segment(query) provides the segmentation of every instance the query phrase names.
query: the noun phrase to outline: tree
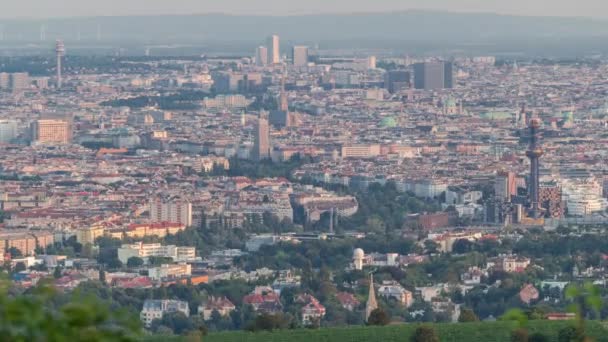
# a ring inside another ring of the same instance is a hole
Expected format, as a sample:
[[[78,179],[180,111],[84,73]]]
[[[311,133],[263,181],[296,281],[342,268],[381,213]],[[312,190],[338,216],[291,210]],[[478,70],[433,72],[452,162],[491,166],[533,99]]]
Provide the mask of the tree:
[[[17,262],[14,268],[14,272],[16,273],[21,272],[26,270],[26,266],[24,262]]]
[[[112,258],[114,259],[110,259],[107,264],[108,268],[113,269],[117,269],[122,267],[123,266],[121,261],[117,258]]]
[[[459,322],[474,322],[479,321],[479,319],[472,309],[462,309],[460,315],[458,319]]]
[[[23,256],[22,252],[17,248],[15,247],[10,247],[8,250],[8,252],[11,256],[11,258],[18,258]]]
[[[470,252],[472,249],[473,243],[466,239],[459,239],[454,242],[454,243],[452,247],[452,252],[458,254],[462,254]]]
[[[539,332],[536,332],[529,336],[528,341],[529,342],[549,342],[549,337]]]
[[[426,251],[431,254],[437,253],[438,251],[439,245],[435,242],[431,240],[425,240],[424,242],[424,246]]]
[[[170,257],[158,257],[152,256],[148,258],[148,263],[153,266],[159,266],[163,264],[169,264],[173,262],[173,259]]]
[[[100,269],[99,272],[99,280],[102,284],[106,284],[106,275],[104,270],[102,269]]]
[[[59,266],[56,266],[54,270],[53,275],[55,279],[61,278],[62,274],[61,269]]]
[[[573,285],[569,285],[566,289],[565,293],[567,299],[573,302],[569,307],[569,311],[576,314],[576,327],[578,334],[584,342],[588,340],[585,321],[587,314],[592,313],[598,315],[602,305],[602,299],[600,289],[592,283],[588,282],[581,286]]]
[[[63,297],[43,281],[36,287],[31,289],[28,295],[16,296],[9,296],[7,292],[10,286],[10,282],[6,280],[0,280],[0,309],[0,335],[3,341],[103,341],[115,341],[134,342],[140,340],[141,324],[138,319],[121,310],[112,310],[104,303],[93,297],[80,298],[75,296],[69,297]]]
[[[528,342],[529,339],[528,332],[525,328],[519,328],[511,332],[511,342]]]
[[[94,255],[93,250],[93,246],[91,243],[87,243],[82,246],[81,256],[84,258],[93,258]]]
[[[180,335],[189,331],[193,330],[193,324],[185,314],[181,312],[172,312],[163,315],[162,319],[155,319],[152,323],[152,330],[155,331],[161,326],[165,326],[169,328],[176,334]]]
[[[269,331],[277,329],[284,329],[289,325],[289,321],[285,315],[281,314],[268,314],[264,313],[264,314],[257,316],[254,321],[247,329],[251,331],[270,330]]]
[[[577,342],[582,340],[580,335],[576,327],[572,326],[568,326],[559,330],[558,335],[558,342]]]
[[[377,308],[371,312],[367,322],[368,325],[377,325],[382,326],[387,325],[389,324],[391,319],[388,313],[384,310],[380,308]]]
[[[411,339],[412,342],[440,342],[440,341],[439,337],[433,327],[427,325],[423,325],[418,327],[417,327]]]
[[[134,268],[142,266],[144,264],[144,260],[142,258],[136,257],[130,257],[127,261],[127,267],[132,268]]]

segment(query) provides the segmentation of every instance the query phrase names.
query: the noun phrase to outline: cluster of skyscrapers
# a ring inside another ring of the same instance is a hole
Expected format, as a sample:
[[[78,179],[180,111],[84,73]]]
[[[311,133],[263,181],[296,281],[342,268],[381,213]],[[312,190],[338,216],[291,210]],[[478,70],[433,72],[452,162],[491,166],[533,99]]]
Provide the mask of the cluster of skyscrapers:
[[[272,35],[267,38],[266,45],[262,45],[256,48],[255,59],[257,66],[275,65],[281,63],[280,39],[278,35]],[[293,46],[292,51],[292,60],[294,66],[304,66],[308,64],[309,56],[309,48],[306,46]]]
[[[433,90],[448,88],[449,89],[454,87],[454,78],[453,63],[449,61],[433,61],[413,64],[413,85],[414,89]],[[412,76],[410,70],[389,70],[385,75],[385,87],[390,93],[394,93],[404,89],[411,88],[412,80]]]
[[[280,63],[280,39],[278,35],[272,35],[268,37],[268,38],[265,46],[259,46],[256,50],[256,62],[258,66],[272,65]]]

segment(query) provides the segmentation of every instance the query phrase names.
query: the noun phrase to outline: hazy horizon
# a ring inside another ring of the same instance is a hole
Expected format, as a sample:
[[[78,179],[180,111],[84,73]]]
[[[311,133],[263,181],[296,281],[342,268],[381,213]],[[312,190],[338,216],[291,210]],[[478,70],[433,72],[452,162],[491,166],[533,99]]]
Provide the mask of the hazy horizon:
[[[216,1],[178,0],[106,0],[101,2],[86,0],[58,0],[54,1],[40,0],[25,0],[20,2],[12,1],[2,5],[1,19],[45,19],[79,17],[169,15],[214,14],[283,16],[292,15],[368,13],[415,10],[429,10],[434,11],[492,13],[506,15],[608,18],[608,3],[603,3],[597,0],[581,0],[577,2],[538,0],[487,1],[481,0],[434,0],[430,3],[424,0],[377,0],[372,3],[359,1],[339,0],[326,1],[322,0],[309,0],[305,2],[292,2],[277,0],[259,0],[255,1],[233,0]]]

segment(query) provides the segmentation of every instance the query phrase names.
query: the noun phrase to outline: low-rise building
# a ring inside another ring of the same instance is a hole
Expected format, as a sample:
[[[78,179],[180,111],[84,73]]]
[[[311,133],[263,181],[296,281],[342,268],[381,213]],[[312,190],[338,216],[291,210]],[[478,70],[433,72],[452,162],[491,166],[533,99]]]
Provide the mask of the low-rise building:
[[[180,264],[164,264],[158,267],[148,268],[148,276],[152,279],[157,281],[166,278],[177,278],[191,275],[191,265],[186,263]]]
[[[196,257],[194,247],[180,247],[173,245],[162,245],[159,243],[153,243],[145,244],[141,242],[133,244],[125,244],[118,248],[118,259],[125,265],[130,257],[137,257],[142,258],[145,262],[150,257],[162,257],[171,258],[177,262],[193,261]]]
[[[343,308],[349,311],[353,311],[360,306],[360,302],[352,293],[344,292],[340,292],[336,294],[336,298],[340,304]]]
[[[529,305],[532,302],[538,300],[539,296],[539,291],[531,284],[526,284],[519,293],[519,297],[522,302]]]
[[[204,320],[211,320],[213,311],[217,311],[222,317],[228,316],[236,307],[228,298],[224,297],[214,297],[212,295],[206,303],[202,304],[198,307],[198,313],[202,316]]]
[[[140,313],[140,318],[143,323],[145,327],[149,328],[152,324],[153,320],[158,319],[162,319],[163,315],[170,313],[179,312],[183,313],[187,318],[190,314],[189,306],[187,302],[178,300],[146,300]]]
[[[392,281],[384,281],[377,291],[378,295],[383,297],[386,299],[391,299],[395,300],[400,304],[406,307],[412,306],[413,302],[413,293],[403,288],[399,283]]]

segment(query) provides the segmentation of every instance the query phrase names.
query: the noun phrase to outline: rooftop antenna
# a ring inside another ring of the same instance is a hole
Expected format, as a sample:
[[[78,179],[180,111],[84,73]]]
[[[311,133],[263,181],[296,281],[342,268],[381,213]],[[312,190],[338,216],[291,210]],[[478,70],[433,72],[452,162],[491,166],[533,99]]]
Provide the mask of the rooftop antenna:
[[[46,41],[46,27],[43,23],[40,27],[40,41]]]
[[[334,222],[334,210],[333,206],[330,210],[330,216],[329,229],[329,233],[332,234],[334,233],[333,220]]]
[[[60,89],[62,85],[62,74],[61,70],[62,66],[62,58],[65,54],[65,47],[63,41],[57,39],[56,44],[56,50],[57,66],[56,64],[57,72],[57,89]]]

